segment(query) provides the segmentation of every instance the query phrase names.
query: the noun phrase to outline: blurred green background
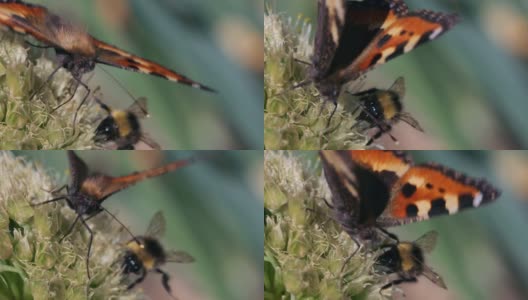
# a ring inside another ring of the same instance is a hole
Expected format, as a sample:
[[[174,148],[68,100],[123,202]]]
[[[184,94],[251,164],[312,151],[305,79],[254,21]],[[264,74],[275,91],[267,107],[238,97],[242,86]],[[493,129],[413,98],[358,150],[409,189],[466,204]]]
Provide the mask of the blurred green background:
[[[112,212],[136,234],[142,234],[146,231],[149,221],[156,211],[162,210],[167,221],[167,231],[161,243],[168,249],[185,250],[197,258],[194,264],[168,264],[163,268],[171,274],[172,291],[180,299],[218,299],[233,300],[262,299],[263,218],[263,190],[262,151],[210,151],[210,160],[197,162],[184,168],[157,178],[149,179],[114,195],[104,202],[104,207]],[[91,169],[115,176],[125,175],[132,172],[158,166],[174,160],[188,158],[201,152],[179,151],[79,151],[78,153]],[[68,182],[68,171],[66,151],[15,151],[14,153],[44,165],[54,175],[59,175],[58,185]],[[160,275],[152,273],[141,286],[154,299],[170,299],[162,288]]]
[[[262,109],[263,103],[263,69],[262,2],[257,0],[233,0],[227,1],[199,0],[110,0],[79,1],[61,0],[32,0],[28,2],[44,5],[54,12],[73,20],[86,28],[88,32],[97,38],[138,55],[157,62],[202,83],[218,90],[218,94],[201,91],[155,77],[103,66],[136,97],[147,96],[151,118],[144,121],[145,130],[165,149],[263,149]],[[103,100],[117,108],[128,108],[134,101],[98,66],[93,79],[89,82],[90,87],[102,86]]]
[[[437,162],[476,178],[485,178],[502,191],[501,197],[494,203],[480,208],[459,213],[454,215],[434,218],[428,221],[414,223],[398,227],[392,227],[388,230],[395,233],[403,240],[414,240],[433,228],[439,232],[439,240],[436,248],[426,260],[430,266],[442,276],[448,287],[448,291],[439,288],[421,276],[417,284],[405,284],[400,286],[406,295],[405,299],[427,299],[431,300],[450,299],[528,299],[528,240],[526,232],[528,225],[528,187],[527,183],[528,173],[528,151],[408,151],[416,163]],[[294,152],[309,160],[318,160],[317,152],[312,151]]]
[[[438,11],[459,13],[462,21],[443,36],[368,72],[366,81],[352,83],[351,88],[389,88],[398,76],[405,76],[407,91],[403,106],[420,122],[427,134],[420,133],[405,124],[397,125],[393,132],[400,142],[398,147],[386,137],[379,143],[390,149],[397,147],[411,149],[526,149],[528,145],[528,120],[525,113],[528,109],[528,19],[528,2],[521,0],[496,1],[492,0],[405,0],[411,10],[428,9]],[[313,24],[312,35],[316,27],[316,1],[265,0],[273,9],[295,19],[299,16],[309,19]]]

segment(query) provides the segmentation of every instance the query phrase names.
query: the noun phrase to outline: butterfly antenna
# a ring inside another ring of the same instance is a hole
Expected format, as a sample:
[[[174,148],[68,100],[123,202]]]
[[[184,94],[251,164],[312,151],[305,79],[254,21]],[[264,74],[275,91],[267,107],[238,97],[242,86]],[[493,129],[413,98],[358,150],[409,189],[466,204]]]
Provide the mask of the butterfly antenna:
[[[122,83],[118,80],[108,71],[104,67],[100,66],[99,66],[103,71],[105,73],[124,91],[127,93],[130,98],[134,100],[134,103],[137,102],[136,96],[135,98]],[[146,115],[148,115],[148,112],[142,107],[140,107],[143,112]]]
[[[108,214],[124,228],[132,237],[135,242],[139,244],[137,245],[142,245],[142,244],[132,232],[113,214],[108,210],[105,208],[101,206],[99,207],[102,209]]]

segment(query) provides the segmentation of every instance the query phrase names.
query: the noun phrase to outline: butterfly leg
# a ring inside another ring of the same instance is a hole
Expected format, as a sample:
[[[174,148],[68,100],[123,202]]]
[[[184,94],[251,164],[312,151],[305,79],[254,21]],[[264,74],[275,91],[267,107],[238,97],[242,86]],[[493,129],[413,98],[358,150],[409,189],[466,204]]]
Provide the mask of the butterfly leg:
[[[67,200],[67,197],[65,196],[61,196],[52,199],[37,203],[31,203],[30,206],[33,207],[34,207],[50,203],[55,202],[62,200]]]
[[[55,194],[60,192],[61,191],[66,188],[67,189],[68,189],[68,185],[64,185],[60,187],[53,190],[49,190],[43,189],[42,188],[40,189],[51,194]]]
[[[394,234],[386,230],[385,228],[378,226],[377,229],[383,233],[388,237],[392,239],[397,242],[399,242],[399,238]]]
[[[82,215],[78,214],[74,221],[70,226],[66,233],[62,236],[58,242],[60,244],[64,239],[65,238],[69,235],[70,235],[79,219],[82,217],[80,216]]]
[[[305,65],[311,66],[313,65],[309,62],[307,62],[305,61],[300,59],[294,58],[294,61]]]
[[[88,249],[86,259],[86,266],[88,279],[92,279],[91,278],[89,267],[89,262],[91,251],[92,244],[93,240],[93,232],[88,225],[85,220],[81,217],[80,219],[83,224],[88,231],[90,236],[88,244]]]
[[[79,85],[78,81],[75,86],[74,91],[68,100],[65,101],[61,103],[52,109],[52,112],[54,112],[66,104],[72,101],[74,96],[75,95],[77,90],[79,86]]]
[[[78,78],[76,78],[76,79],[80,85],[82,85],[87,91],[87,93],[86,94],[77,108],[73,119],[73,125],[74,131],[72,135],[76,134],[75,133],[75,126],[77,118],[78,113],[80,109],[87,99],[91,92],[91,89],[84,83]]]
[[[354,236],[350,235],[351,239],[353,240],[356,245],[356,247],[354,251],[349,255],[343,263],[340,271],[341,277],[341,278],[339,283],[341,291],[343,288],[343,282],[345,278],[345,273],[344,275],[346,265],[349,263],[353,256],[355,256],[357,252],[361,249],[361,245],[357,239]]]
[[[36,96],[38,92],[42,90],[51,80],[62,66],[57,66],[59,67],[56,67],[43,83],[30,95],[29,100],[31,100]]]
[[[143,268],[141,268],[141,272],[140,277],[135,280],[130,284],[127,286],[127,290],[129,290],[133,288],[138,284],[144,280],[146,276],[147,271]]]
[[[164,288],[167,292],[173,299],[178,299],[172,295],[171,289],[169,284],[170,276],[164,271],[158,268],[154,270],[159,273],[162,274],[162,283]]]
[[[47,45],[40,45],[34,44],[29,41],[26,40],[25,43],[30,46],[33,47],[43,49],[55,48],[54,47]]]
[[[334,104],[334,108],[329,117],[327,121],[326,128],[328,128],[330,124],[331,120],[335,113],[337,109],[338,105],[337,100],[336,100],[332,103]]]

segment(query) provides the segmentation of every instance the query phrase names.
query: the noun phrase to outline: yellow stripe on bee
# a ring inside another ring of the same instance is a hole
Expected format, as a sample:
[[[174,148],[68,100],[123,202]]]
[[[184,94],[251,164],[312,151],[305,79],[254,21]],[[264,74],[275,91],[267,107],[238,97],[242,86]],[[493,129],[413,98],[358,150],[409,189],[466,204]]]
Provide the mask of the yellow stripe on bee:
[[[131,132],[131,127],[128,118],[128,112],[121,110],[115,110],[111,112],[112,116],[118,127],[120,137],[128,136]]]
[[[414,260],[412,256],[412,250],[413,246],[411,243],[405,242],[400,242],[397,247],[400,255],[401,261],[401,265],[402,271],[407,272],[413,269],[415,265]]]

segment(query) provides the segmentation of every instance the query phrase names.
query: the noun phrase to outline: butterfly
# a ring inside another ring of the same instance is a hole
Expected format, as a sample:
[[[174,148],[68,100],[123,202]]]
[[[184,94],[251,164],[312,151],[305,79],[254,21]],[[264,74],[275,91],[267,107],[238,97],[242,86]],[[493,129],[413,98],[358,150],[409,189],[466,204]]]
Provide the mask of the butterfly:
[[[90,35],[81,27],[49,11],[45,7],[27,3],[17,0],[2,0],[0,4],[0,25],[18,33],[28,35],[51,48],[55,49],[59,66],[49,75],[48,80],[62,67],[70,72],[77,83],[75,91],[81,84],[88,92],[79,105],[81,107],[90,93],[90,88],[80,80],[83,75],[94,70],[97,63],[137,72],[161,77],[170,81],[176,82],[214,93],[214,89],[188,78],[157,63],[135,55],[99,40]],[[77,115],[76,111],[74,118],[74,124]]]
[[[314,51],[308,81],[299,84],[298,87],[312,81],[326,102],[334,103],[334,109],[330,116],[328,123],[337,109],[337,99],[344,84],[356,79],[375,66],[382,64],[400,55],[408,52],[428,41],[434,40],[453,27],[458,21],[457,15],[423,10],[409,12],[407,5],[401,0],[371,0],[357,1],[335,0],[318,0],[318,25],[315,35]]]
[[[408,124],[412,127],[422,132],[424,131],[416,120],[408,113],[403,111],[403,107],[402,100],[405,94],[405,82],[403,77],[399,77],[389,89],[383,89],[373,88],[356,93],[351,93],[351,95],[358,99],[359,104],[357,108],[362,110],[356,120],[358,121],[354,127],[358,126],[363,123],[369,124],[366,130],[377,127],[378,131],[368,140],[367,145],[371,145],[374,141],[382,136],[382,134],[390,132],[393,124],[402,121]],[[397,141],[396,138],[389,134],[393,141]]]
[[[179,263],[189,263],[194,262],[194,258],[185,251],[165,250],[158,239],[164,235],[166,227],[165,219],[162,212],[158,211],[153,217],[150,222],[146,234],[131,240],[126,244],[126,249],[123,261],[123,271],[125,275],[133,273],[140,276],[128,285],[127,289],[131,289],[144,280],[148,272],[155,271],[162,275],[162,285],[171,298],[176,299],[172,294],[169,283],[170,277],[168,273],[161,269],[161,266],[168,262]]]
[[[358,238],[364,240],[375,240],[377,232],[381,231],[393,239],[398,240],[393,234],[387,232],[384,228],[428,219],[435,216],[454,214],[465,209],[478,207],[493,202],[501,192],[485,180],[472,178],[440,164],[432,163],[414,164],[406,153],[399,151],[365,150],[335,151],[319,151],[326,180],[332,194],[332,205],[335,218],[359,246]]]
[[[69,184],[63,186],[53,191],[52,194],[57,194],[66,188],[66,193],[52,199],[43,202],[30,204],[33,207],[59,201],[65,200],[69,207],[75,211],[77,216],[61,240],[71,233],[76,223],[80,221],[89,233],[90,235],[86,260],[86,265],[88,278],[91,278],[89,268],[89,260],[93,238],[93,232],[86,222],[103,211],[105,211],[124,227],[128,232],[128,229],[107,210],[101,204],[109,197],[116,193],[148,178],[159,176],[174,171],[190,164],[196,160],[195,158],[174,161],[163,166],[139,172],[135,172],[128,175],[116,177],[97,172],[91,172],[85,162],[73,151],[67,152],[69,162],[70,180]]]
[[[94,98],[99,105],[108,113],[108,116],[101,121],[95,131],[94,140],[96,144],[108,144],[110,141],[116,144],[118,150],[133,150],[135,145],[139,142],[142,141],[153,149],[161,149],[160,145],[150,138],[151,137],[142,131],[139,119],[146,117],[148,115],[147,108],[147,98],[139,98],[126,110],[113,109],[104,103],[99,98]]]

